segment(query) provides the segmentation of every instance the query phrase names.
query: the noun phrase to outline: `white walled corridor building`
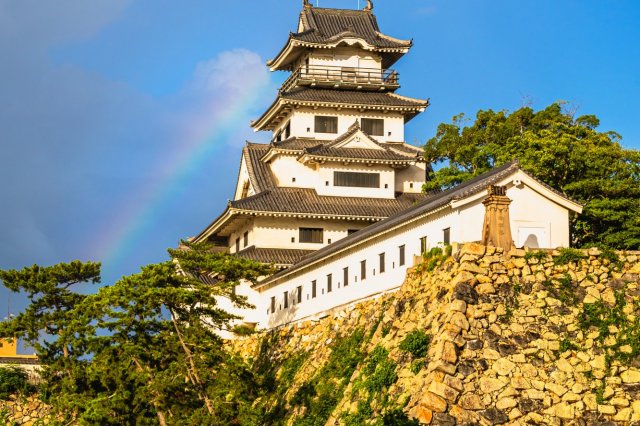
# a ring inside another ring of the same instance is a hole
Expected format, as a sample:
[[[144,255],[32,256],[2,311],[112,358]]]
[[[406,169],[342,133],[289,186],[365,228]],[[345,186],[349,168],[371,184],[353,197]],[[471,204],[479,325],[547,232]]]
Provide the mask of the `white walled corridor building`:
[[[511,231],[516,245],[545,248],[569,246],[569,214],[580,213],[583,208],[530,176],[513,161],[448,191],[429,195],[421,192],[431,166],[425,163],[422,149],[404,142],[404,125],[428,107],[429,101],[398,96],[399,74],[388,68],[409,51],[412,41],[398,40],[381,33],[370,6],[363,10],[317,9],[305,1],[296,33],[290,35],[279,55],[268,63],[272,71],[281,70],[292,72],[270,107],[252,125],[256,131],[272,131],[270,144],[247,143],[242,152],[235,194],[222,214],[191,240],[197,242],[209,241],[223,251],[279,267],[279,272],[253,286],[244,283],[235,290],[257,308],[239,311],[221,299],[221,307],[245,318],[240,322],[262,329],[276,327],[294,321],[321,317],[332,309],[399,288],[415,256],[440,244],[481,240],[486,190],[489,185],[505,186],[510,199]]]

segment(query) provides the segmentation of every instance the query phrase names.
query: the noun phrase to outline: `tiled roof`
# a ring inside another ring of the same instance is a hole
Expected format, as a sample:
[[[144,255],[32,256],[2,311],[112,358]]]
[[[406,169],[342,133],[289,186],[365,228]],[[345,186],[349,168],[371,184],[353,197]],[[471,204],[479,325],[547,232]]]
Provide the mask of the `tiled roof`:
[[[368,44],[380,48],[409,48],[413,43],[409,40],[398,40],[381,33],[375,16],[370,11],[321,8],[310,7],[304,9],[301,15],[301,19],[304,26],[304,32],[290,35],[293,39],[311,43],[330,43],[344,37],[353,36],[364,39]]]
[[[292,265],[299,261],[304,256],[312,253],[312,250],[287,249],[269,248],[258,248],[254,246],[250,247],[237,253],[239,257],[250,259],[263,263],[272,263],[276,265]]]
[[[351,148],[334,148],[321,145],[313,148],[306,149],[304,153],[312,157],[323,158],[349,159],[372,160],[398,162],[424,161],[424,156],[401,154],[388,149],[373,149]]]
[[[270,147],[266,144],[247,143],[247,144],[244,148],[244,153],[247,163],[248,173],[252,184],[256,193],[277,186],[269,166],[260,160],[268,151]]]
[[[328,196],[319,196],[314,189],[302,188],[276,187],[250,197],[229,202],[232,209],[248,211],[326,216],[355,217],[366,219],[377,220],[390,216],[411,207],[417,202],[425,198],[424,194],[402,194],[394,199]]]
[[[292,137],[285,140],[281,141],[272,142],[272,146],[279,149],[301,151],[307,148],[315,147],[324,142],[327,142],[318,139],[308,138],[302,138]]]
[[[519,162],[515,161],[492,170],[449,190],[427,196],[420,202],[414,206],[389,217],[381,221],[368,226],[357,232],[348,236],[305,257],[295,265],[272,276],[259,284],[262,285],[267,284],[286,274],[290,273],[318,260],[328,256],[335,252],[354,245],[363,240],[407,222],[417,217],[430,212],[446,205],[452,201],[483,191],[489,186],[520,170]]]
[[[39,365],[40,363],[39,359],[34,357],[26,356],[22,357],[19,355],[14,357],[0,357],[0,365],[12,364],[21,365]]]
[[[395,93],[341,90],[314,89],[303,87],[295,87],[286,92],[283,92],[279,95],[284,99],[295,101],[315,103],[323,103],[349,105],[357,105],[420,108],[426,108],[429,104],[429,100],[421,100],[402,96]]]

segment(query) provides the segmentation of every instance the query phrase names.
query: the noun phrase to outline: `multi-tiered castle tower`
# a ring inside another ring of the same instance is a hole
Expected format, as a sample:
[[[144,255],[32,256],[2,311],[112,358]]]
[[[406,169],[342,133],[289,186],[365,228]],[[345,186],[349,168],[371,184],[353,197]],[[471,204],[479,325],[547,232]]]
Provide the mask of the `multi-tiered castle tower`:
[[[281,51],[267,64],[272,71],[286,71],[292,73],[280,89],[274,102],[251,126],[257,131],[272,131],[273,137],[269,144],[248,143],[243,150],[235,195],[223,214],[197,236],[196,241],[211,241],[233,253],[283,267],[290,266],[306,254],[337,241],[358,230],[408,208],[423,197],[421,187],[425,180],[426,166],[421,149],[404,142],[404,125],[428,107],[429,101],[404,97],[395,93],[400,86],[399,74],[391,68],[412,46],[412,41],[396,39],[381,33],[370,0],[364,10],[340,10],[314,7],[305,0],[296,32],[291,34]]]

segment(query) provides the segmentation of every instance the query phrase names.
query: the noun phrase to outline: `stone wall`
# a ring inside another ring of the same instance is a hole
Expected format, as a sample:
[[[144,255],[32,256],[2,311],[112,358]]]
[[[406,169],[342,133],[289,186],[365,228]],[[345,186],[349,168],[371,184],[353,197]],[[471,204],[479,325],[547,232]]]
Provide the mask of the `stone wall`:
[[[266,357],[276,365],[284,365],[293,354],[303,354],[299,367],[286,373],[291,377],[279,398],[289,424],[309,414],[309,407],[293,397],[322,372],[333,351],[332,342],[357,330],[366,330],[366,338],[361,339],[362,355],[351,376],[335,380],[335,390],[341,393],[326,424],[365,424],[397,408],[423,423],[442,425],[469,424],[582,424],[587,425],[640,424],[640,265],[637,252],[615,253],[596,250],[528,253],[520,249],[505,253],[498,249],[468,243],[448,259],[428,259],[410,271],[406,281],[398,292],[339,311],[318,322],[289,325],[266,335],[257,335],[233,342],[243,355],[254,360]],[[418,359],[401,346],[415,332],[430,335],[427,356]],[[282,367],[276,377],[283,375]]]
[[[49,417],[50,408],[36,397],[13,397],[6,401],[0,401],[0,422],[4,421],[6,425],[22,425],[29,426],[37,424],[45,425],[49,424],[48,415]]]

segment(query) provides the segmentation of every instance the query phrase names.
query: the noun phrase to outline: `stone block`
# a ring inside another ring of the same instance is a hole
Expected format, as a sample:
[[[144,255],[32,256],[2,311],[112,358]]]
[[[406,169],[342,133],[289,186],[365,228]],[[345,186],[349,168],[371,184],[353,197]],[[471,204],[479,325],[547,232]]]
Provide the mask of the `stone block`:
[[[434,412],[445,412],[447,408],[447,404],[446,400],[439,396],[431,392],[425,392],[420,402],[423,407]]]
[[[486,408],[480,397],[475,394],[469,393],[461,396],[459,400],[459,405],[463,408],[469,410],[480,410]]]
[[[480,388],[483,393],[490,393],[495,392],[505,387],[507,384],[498,379],[486,377],[482,377],[479,382]]]
[[[500,358],[493,364],[492,369],[499,375],[504,376],[508,376],[512,372],[516,365],[507,358]]]
[[[468,244],[464,244],[460,250],[460,255],[471,254],[471,255],[480,256],[484,256],[486,251],[486,247],[483,245],[476,243],[466,243]]]
[[[500,399],[497,402],[495,407],[501,410],[505,410],[511,408],[513,408],[517,406],[517,402],[514,398],[508,397]]]
[[[450,402],[455,403],[459,395],[459,391],[443,383],[433,382],[429,386],[428,391],[436,395],[441,397]]]
[[[566,393],[567,393],[568,389],[563,386],[553,383],[548,383],[545,385],[545,389],[549,390],[555,394],[559,397],[561,397]]]
[[[627,384],[631,384],[640,383],[640,371],[633,369],[629,369],[621,374],[620,376],[622,380],[623,383]]]

